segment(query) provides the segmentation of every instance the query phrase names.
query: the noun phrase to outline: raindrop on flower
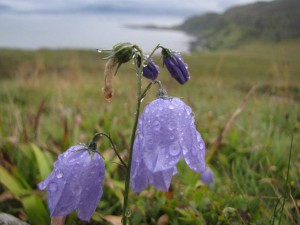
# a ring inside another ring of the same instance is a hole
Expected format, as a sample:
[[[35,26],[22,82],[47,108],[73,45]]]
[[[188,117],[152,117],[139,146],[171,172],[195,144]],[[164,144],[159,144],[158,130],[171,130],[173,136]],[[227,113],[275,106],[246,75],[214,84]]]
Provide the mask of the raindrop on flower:
[[[57,183],[53,182],[51,182],[48,186],[48,190],[51,192],[56,192],[58,187]]]
[[[44,182],[40,182],[38,185],[39,189],[42,190],[46,188],[46,182],[42,181]]]
[[[80,195],[82,188],[79,184],[75,183],[71,183],[70,187],[71,185],[71,190],[73,194],[77,196]]]
[[[204,148],[204,144],[202,142],[200,145],[200,149],[203,150]]]
[[[174,106],[173,105],[169,105],[169,107],[168,108],[172,110],[174,109]]]
[[[178,156],[176,155],[180,154],[181,151],[180,148],[176,147],[171,147],[169,150],[170,155],[174,156]]]
[[[61,170],[57,169],[56,168],[55,173],[56,177],[58,178],[62,178],[64,174],[63,173]]]
[[[159,131],[161,127],[160,123],[158,123],[160,122],[156,120],[154,123],[154,130]]]

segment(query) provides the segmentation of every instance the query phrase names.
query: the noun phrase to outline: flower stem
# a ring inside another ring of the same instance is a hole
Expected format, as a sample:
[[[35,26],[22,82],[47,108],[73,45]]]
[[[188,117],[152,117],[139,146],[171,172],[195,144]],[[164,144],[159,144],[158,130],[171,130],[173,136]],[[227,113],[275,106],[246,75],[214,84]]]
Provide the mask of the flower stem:
[[[131,166],[133,151],[134,140],[135,138],[140,110],[141,103],[142,97],[141,99],[142,93],[142,71],[143,67],[141,64],[141,66],[137,68],[137,75],[138,79],[137,86],[137,98],[136,107],[135,118],[132,132],[131,137],[130,144],[129,157],[127,165],[127,170],[125,182],[124,200],[123,205],[122,225],[127,225],[128,213],[128,204],[129,188],[130,184]],[[136,61],[135,63],[137,65],[138,65]],[[143,55],[142,52],[141,55]]]

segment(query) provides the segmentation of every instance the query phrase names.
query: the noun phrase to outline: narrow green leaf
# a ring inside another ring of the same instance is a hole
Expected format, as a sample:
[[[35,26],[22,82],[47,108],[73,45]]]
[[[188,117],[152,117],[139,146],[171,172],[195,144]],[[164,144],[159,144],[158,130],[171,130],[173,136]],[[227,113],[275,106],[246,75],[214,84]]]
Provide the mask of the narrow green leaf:
[[[46,156],[43,152],[39,147],[32,143],[31,142],[31,146],[33,151],[36,158],[36,163],[37,161],[39,171],[41,178],[41,179],[45,179],[51,172],[51,169],[49,161],[48,161]]]
[[[30,195],[23,198],[21,200],[27,216],[31,224],[33,224],[37,225],[42,224],[46,225],[50,224],[50,218],[48,210],[47,210],[42,201],[38,196],[34,195]]]
[[[25,193],[26,191],[26,190],[18,180],[7,171],[4,167],[0,166],[0,181],[13,195],[18,196],[19,196]]]

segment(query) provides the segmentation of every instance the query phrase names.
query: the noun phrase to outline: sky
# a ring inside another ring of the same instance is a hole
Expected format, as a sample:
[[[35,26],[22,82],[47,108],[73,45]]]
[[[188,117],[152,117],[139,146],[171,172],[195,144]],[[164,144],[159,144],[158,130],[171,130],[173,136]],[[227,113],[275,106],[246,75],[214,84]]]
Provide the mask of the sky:
[[[160,14],[164,14],[180,16],[180,15],[184,17],[196,14],[199,14],[207,12],[221,12],[233,6],[255,2],[256,0],[146,0],[83,0],[85,1],[79,0],[0,0],[0,13],[8,12],[27,13],[69,13],[80,12],[91,13],[96,12],[109,13],[113,12],[118,13],[124,13],[153,14],[151,15]]]

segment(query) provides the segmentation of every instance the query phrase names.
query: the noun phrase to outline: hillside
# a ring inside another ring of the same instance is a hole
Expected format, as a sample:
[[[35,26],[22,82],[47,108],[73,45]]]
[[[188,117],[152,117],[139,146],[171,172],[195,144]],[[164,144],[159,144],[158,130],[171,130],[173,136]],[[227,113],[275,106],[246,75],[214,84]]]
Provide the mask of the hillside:
[[[276,42],[288,39],[300,38],[300,0],[276,0],[278,1],[266,2],[260,2],[232,8],[226,11],[222,14],[213,13],[209,13],[202,15],[192,17],[188,19],[182,24],[176,28],[184,31],[195,36],[197,40],[193,44],[193,48],[206,48],[210,49],[235,47],[243,43],[255,40],[263,40]]]

